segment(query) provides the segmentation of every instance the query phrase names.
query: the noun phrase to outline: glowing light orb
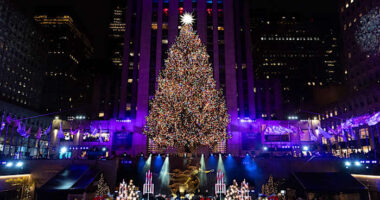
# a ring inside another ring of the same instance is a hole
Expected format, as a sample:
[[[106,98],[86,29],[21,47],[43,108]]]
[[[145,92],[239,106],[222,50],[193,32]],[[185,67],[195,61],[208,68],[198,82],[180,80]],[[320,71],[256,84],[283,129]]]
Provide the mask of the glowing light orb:
[[[362,51],[372,53],[376,53],[380,52],[380,28],[379,30],[380,24],[380,8],[378,7],[373,8],[375,9],[370,10],[367,14],[362,16],[359,20],[359,23],[357,29],[355,33],[355,38]]]
[[[183,25],[187,25],[187,24],[191,25],[194,21],[194,19],[191,13],[184,13],[181,17],[181,22]]]

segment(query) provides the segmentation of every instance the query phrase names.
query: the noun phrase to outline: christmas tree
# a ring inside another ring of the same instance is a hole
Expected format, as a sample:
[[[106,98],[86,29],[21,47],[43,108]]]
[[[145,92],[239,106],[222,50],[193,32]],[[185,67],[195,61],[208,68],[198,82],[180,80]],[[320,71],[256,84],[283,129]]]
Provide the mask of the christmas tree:
[[[101,174],[100,178],[97,185],[96,196],[99,197],[103,197],[109,193],[110,193],[110,190],[106,182],[105,182],[103,174]]]
[[[168,51],[168,58],[165,62],[165,68],[160,74],[158,78],[158,86],[153,100],[151,104],[150,112],[146,119],[146,125],[144,129],[144,133],[155,142],[158,147],[175,147],[179,148],[183,147],[191,149],[203,145],[214,147],[217,143],[227,139],[227,135],[226,128],[230,120],[221,91],[216,89],[216,85],[213,76],[213,70],[208,61],[209,57],[206,51],[206,47],[202,44],[200,39],[195,33],[192,27],[193,17],[189,14],[182,15],[182,27],[180,33],[175,42]]]
[[[239,193],[239,189],[238,184],[235,179],[234,181],[233,179],[233,184],[229,186],[228,190],[227,190],[225,199],[228,200],[238,200],[240,196]]]
[[[131,179],[128,185],[123,181],[119,187],[119,192],[117,198],[116,196],[116,200],[137,200],[138,198],[138,191],[136,187],[133,183],[133,179],[132,181]]]
[[[267,183],[263,185],[262,186],[262,193],[268,196],[272,195],[276,195],[278,192],[278,188],[277,190],[278,184],[274,182],[272,174],[269,178]]]

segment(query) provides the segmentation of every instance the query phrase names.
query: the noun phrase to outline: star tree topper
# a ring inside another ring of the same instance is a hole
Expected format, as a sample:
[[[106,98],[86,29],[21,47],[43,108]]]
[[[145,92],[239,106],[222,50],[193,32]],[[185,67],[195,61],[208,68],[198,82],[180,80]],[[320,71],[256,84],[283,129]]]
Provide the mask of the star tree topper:
[[[181,17],[181,23],[184,25],[192,25],[194,21],[194,19],[191,13],[185,12]]]

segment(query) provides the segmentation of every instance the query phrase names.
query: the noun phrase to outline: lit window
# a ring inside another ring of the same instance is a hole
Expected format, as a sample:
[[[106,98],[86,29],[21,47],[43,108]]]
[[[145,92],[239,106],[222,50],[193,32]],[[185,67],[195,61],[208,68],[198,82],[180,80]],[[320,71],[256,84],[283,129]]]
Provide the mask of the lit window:
[[[167,39],[163,39],[162,42],[162,44],[168,44],[168,40]]]
[[[152,28],[153,30],[157,30],[157,23],[152,23]]]
[[[133,79],[128,79],[128,83],[132,83],[133,81]]]
[[[103,117],[104,117],[104,112],[100,112],[98,115],[100,118]]]
[[[349,6],[349,4],[347,2],[345,6],[347,9]]]

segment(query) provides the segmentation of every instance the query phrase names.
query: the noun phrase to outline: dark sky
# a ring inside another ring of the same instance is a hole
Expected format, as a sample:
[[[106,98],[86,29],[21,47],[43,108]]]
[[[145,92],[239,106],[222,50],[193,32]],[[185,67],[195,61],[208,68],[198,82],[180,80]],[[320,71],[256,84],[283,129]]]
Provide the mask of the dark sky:
[[[106,58],[106,49],[108,25],[111,15],[111,4],[112,0],[11,0],[14,2],[28,15],[32,15],[39,12],[48,10],[52,12],[67,13],[71,14],[74,18],[75,22],[79,25],[81,30],[86,33],[86,34],[95,48],[95,57],[98,59],[102,59]],[[252,0],[252,5],[254,9],[263,10],[276,13],[283,13],[281,12],[294,13],[299,15],[316,16],[320,16],[337,17],[337,8],[336,6],[337,0]]]

